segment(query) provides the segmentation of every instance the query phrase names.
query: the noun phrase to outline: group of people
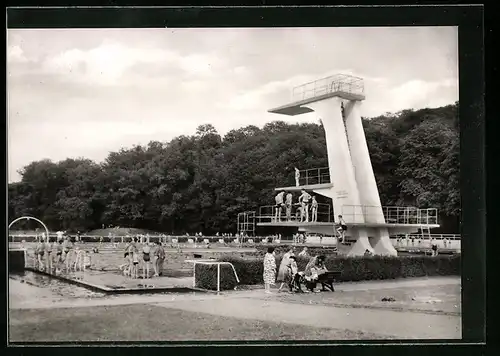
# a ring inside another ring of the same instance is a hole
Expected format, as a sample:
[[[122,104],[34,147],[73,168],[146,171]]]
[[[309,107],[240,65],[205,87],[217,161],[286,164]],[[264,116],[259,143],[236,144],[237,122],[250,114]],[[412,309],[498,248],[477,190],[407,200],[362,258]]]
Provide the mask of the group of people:
[[[284,208],[287,222],[292,221],[292,207],[297,205],[296,218],[301,222],[317,222],[318,212],[318,203],[315,196],[311,196],[306,190],[302,190],[297,203],[293,203],[293,196],[291,192],[282,191],[275,196],[275,204],[276,208],[275,215],[275,222],[281,222],[283,210]],[[309,219],[309,210],[311,210],[311,219]]]
[[[83,270],[90,268],[91,264],[91,256],[89,251],[80,249],[78,246],[73,246],[73,244],[68,236],[64,236],[62,232],[58,232],[56,241],[51,243],[49,238],[43,233],[40,235],[34,250],[34,267],[39,270],[48,272],[50,273],[54,271],[58,272],[64,269],[68,272],[72,270]]]
[[[265,293],[271,294],[271,287],[277,283],[281,283],[278,292],[282,291],[286,285],[290,293],[297,292],[304,292],[302,289],[302,283],[306,286],[305,292],[319,292],[320,290],[315,289],[321,274],[328,272],[325,263],[325,255],[316,256],[311,258],[306,266],[304,271],[299,271],[296,258],[293,247],[288,250],[283,256],[278,270],[277,270],[275,250],[273,247],[269,247],[264,259],[264,271],[263,276],[265,288]],[[307,257],[307,251],[306,248],[298,255],[302,257]]]
[[[120,270],[122,270],[123,274],[132,278],[138,278],[141,267],[142,267],[142,279],[150,278],[150,269],[152,264],[154,272],[154,276],[157,277],[162,276],[163,272],[163,265],[165,260],[166,254],[161,241],[159,240],[152,244],[144,244],[140,250],[139,249],[137,238],[134,237],[125,247],[124,254],[125,263],[120,266]]]
[[[437,239],[433,237],[428,238],[430,239],[425,239],[421,237],[416,238],[415,235],[405,235],[404,237],[398,236],[396,239],[396,247],[430,247],[430,252],[432,256],[437,256],[439,252],[438,253],[439,248],[439,244]],[[442,240],[444,248],[451,247],[450,241],[445,237]]]

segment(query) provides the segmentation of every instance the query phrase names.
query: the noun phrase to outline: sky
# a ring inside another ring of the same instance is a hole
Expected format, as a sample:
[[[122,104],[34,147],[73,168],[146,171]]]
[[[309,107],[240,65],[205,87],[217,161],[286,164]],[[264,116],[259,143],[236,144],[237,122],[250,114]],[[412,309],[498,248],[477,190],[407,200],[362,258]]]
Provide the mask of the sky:
[[[47,158],[56,162],[67,158],[86,157],[101,163],[110,152],[155,140],[165,142],[179,135],[193,135],[200,124],[212,123],[222,136],[229,131],[252,124],[260,127],[269,122],[279,120],[290,122],[319,122],[313,113],[293,117],[267,113],[268,109],[286,104],[291,101],[293,87],[337,73],[356,75],[364,78],[366,99],[362,104],[361,114],[365,117],[374,117],[388,112],[448,105],[458,100],[458,36],[456,27],[360,27],[356,28],[295,28],[155,29],[59,29],[7,30],[8,160],[8,181],[12,182],[20,180],[19,170],[31,162]]]

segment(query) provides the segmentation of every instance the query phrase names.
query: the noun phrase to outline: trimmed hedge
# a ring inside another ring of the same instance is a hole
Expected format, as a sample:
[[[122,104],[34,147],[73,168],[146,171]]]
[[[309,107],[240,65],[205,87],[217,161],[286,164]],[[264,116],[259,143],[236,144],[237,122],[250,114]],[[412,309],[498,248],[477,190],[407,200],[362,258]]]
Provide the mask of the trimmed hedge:
[[[342,271],[338,281],[359,281],[392,279],[410,277],[460,275],[461,267],[461,259],[460,255],[430,257],[431,256],[412,256],[390,257],[380,256],[364,257],[327,256],[325,263],[328,270],[335,270]],[[263,284],[263,258],[241,258],[229,256],[223,256],[218,260],[233,263],[240,280],[240,284]],[[297,258],[299,270],[303,271],[310,258]],[[276,256],[276,263],[278,267],[283,256]]]
[[[208,290],[217,290],[217,277],[218,273],[217,269],[217,265],[213,264],[195,264],[195,287]],[[233,270],[231,266],[222,264],[224,265],[220,265],[220,290],[233,290],[238,284]]]

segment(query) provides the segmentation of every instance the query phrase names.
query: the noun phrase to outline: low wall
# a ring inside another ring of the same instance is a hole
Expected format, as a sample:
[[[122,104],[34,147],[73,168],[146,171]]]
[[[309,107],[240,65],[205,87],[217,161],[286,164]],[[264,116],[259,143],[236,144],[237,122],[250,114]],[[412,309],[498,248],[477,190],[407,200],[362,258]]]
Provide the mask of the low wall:
[[[17,272],[24,271],[25,267],[25,250],[23,249],[18,249],[14,250],[9,250],[8,260],[8,264],[9,272]]]

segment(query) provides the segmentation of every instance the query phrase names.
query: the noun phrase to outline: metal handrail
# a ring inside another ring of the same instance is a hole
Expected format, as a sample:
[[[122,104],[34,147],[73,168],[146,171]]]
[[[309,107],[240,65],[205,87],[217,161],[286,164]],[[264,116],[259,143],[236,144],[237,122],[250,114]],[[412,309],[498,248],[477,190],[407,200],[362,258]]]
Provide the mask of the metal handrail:
[[[342,92],[356,94],[364,94],[364,83],[362,78],[343,74],[338,74],[310,82],[309,82],[293,88],[292,93],[292,100],[302,100],[323,95],[334,92]],[[312,93],[312,95],[305,95],[308,93]]]
[[[418,239],[428,240],[432,239],[441,240],[445,239],[456,240],[461,240],[461,235],[459,234],[428,234],[424,235],[412,233],[413,234],[404,234],[393,236],[392,235],[391,239],[400,238],[407,238],[411,239],[412,237]]]
[[[423,209],[411,206],[407,207],[393,206],[377,206],[355,205],[343,205],[341,214],[345,219],[355,221],[356,217],[362,214],[364,218],[373,217],[383,218],[386,223],[424,225],[438,225],[438,213],[437,208],[425,208]],[[380,215],[380,210],[382,210],[382,215]]]
[[[275,215],[277,213],[277,209],[276,205],[268,205],[259,207],[259,214],[255,217],[259,223],[268,222],[276,222]],[[317,222],[332,222],[332,209],[330,204],[318,203]],[[300,216],[296,208],[295,214],[292,209],[291,222],[300,222]],[[281,222],[286,222],[286,209],[282,207]],[[293,206],[298,207],[298,203],[294,203]],[[309,214],[310,221],[312,216],[310,212]],[[311,206],[309,203],[309,209]]]
[[[300,175],[299,180],[299,185],[307,185],[320,184],[331,183],[329,167],[321,167],[319,168],[314,168],[303,170],[299,170]]]

